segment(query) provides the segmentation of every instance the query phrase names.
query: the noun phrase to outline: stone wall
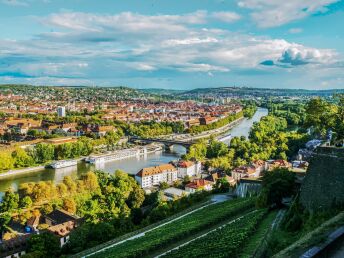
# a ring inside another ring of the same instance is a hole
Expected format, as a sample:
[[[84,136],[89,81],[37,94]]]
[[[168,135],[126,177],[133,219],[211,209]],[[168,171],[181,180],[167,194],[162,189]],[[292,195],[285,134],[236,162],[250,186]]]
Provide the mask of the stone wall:
[[[310,210],[326,209],[339,204],[344,204],[344,148],[322,147],[318,147],[311,159],[307,174],[301,186],[300,199],[301,202],[304,207]]]

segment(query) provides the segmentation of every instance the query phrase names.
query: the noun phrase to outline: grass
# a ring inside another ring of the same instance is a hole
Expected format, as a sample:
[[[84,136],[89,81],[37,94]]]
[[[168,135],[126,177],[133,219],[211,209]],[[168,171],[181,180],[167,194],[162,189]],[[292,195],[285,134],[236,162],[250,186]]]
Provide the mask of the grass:
[[[249,239],[242,249],[243,249],[242,253],[240,255],[241,258],[246,258],[253,257],[253,255],[260,246],[262,242],[262,241],[268,232],[278,212],[279,211],[275,210],[267,214],[267,215],[261,222],[255,232]]]
[[[301,236],[297,235],[300,236],[292,242],[295,242],[289,246],[275,255],[273,257],[298,257],[301,255],[313,246],[321,243],[325,241],[329,233],[341,226],[344,225],[344,211],[335,216],[325,222],[315,229]]]

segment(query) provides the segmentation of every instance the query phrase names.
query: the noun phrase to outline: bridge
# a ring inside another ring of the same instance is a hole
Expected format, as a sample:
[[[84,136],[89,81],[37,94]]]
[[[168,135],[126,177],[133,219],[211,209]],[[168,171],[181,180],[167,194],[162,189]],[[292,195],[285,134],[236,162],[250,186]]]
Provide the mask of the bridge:
[[[178,140],[161,139],[157,138],[143,138],[135,136],[131,136],[130,138],[129,136],[129,141],[139,141],[143,143],[149,144],[150,143],[159,143],[163,144],[168,148],[169,148],[174,145],[180,145],[186,148],[187,149],[189,149],[192,144],[196,143],[196,141],[192,139]]]

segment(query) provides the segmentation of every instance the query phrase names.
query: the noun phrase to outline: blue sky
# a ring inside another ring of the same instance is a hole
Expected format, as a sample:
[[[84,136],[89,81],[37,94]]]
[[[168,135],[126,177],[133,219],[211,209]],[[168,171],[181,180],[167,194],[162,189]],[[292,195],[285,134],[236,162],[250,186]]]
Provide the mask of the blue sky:
[[[116,86],[121,85],[140,88],[158,88],[187,89],[207,87],[235,86],[321,89],[344,88],[344,0],[187,0],[135,0],[118,1],[114,0],[0,0],[0,83],[21,83],[39,85],[93,85]]]

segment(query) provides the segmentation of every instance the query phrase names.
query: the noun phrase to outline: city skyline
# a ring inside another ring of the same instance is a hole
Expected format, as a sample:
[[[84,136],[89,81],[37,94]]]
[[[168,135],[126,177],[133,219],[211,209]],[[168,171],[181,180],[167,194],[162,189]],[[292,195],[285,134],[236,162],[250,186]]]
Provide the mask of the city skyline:
[[[128,1],[124,3],[105,1],[85,1],[5,0],[0,2],[0,26],[2,33],[0,40],[0,83],[7,84],[20,83],[38,85],[74,85],[125,86],[140,88],[188,89],[209,87],[238,86],[276,88],[293,88],[322,89],[343,88],[344,76],[343,77],[344,50],[343,33],[340,26],[344,19],[343,13],[344,1],[332,0],[292,1],[248,0],[234,1],[172,1]]]

